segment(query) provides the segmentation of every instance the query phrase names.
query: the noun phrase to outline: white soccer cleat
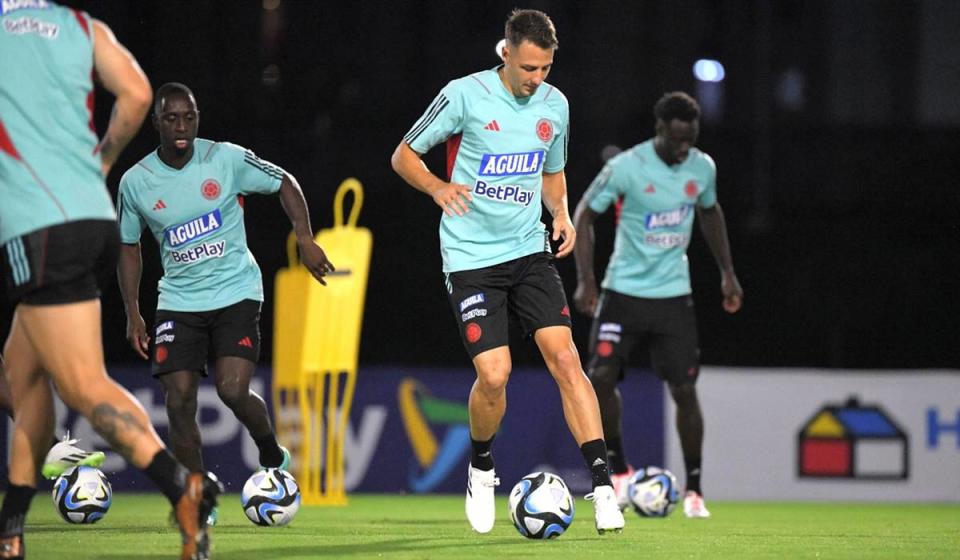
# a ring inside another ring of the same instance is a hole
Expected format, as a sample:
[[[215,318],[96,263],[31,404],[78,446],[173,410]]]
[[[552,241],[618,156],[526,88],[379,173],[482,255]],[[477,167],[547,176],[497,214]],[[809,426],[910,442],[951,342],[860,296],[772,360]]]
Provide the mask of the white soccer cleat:
[[[687,518],[709,518],[711,515],[705,504],[703,497],[698,493],[694,491],[688,491],[685,496],[683,506],[684,513]]]
[[[487,471],[479,470],[470,465],[468,469],[468,478],[465,507],[468,520],[473,530],[479,533],[487,533],[492,530],[495,519],[495,507],[494,490],[500,483],[493,469]]]
[[[50,449],[44,461],[41,471],[43,476],[48,479],[55,479],[61,475],[68,469],[75,466],[88,466],[96,468],[102,465],[105,459],[105,454],[100,451],[89,452],[76,447],[77,439],[69,439],[69,432],[64,438]]]
[[[623,511],[628,507],[629,503],[628,491],[630,478],[634,475],[635,471],[631,466],[627,472],[618,474],[616,473],[610,475],[619,508]]]
[[[594,487],[594,492],[586,495],[585,499],[594,502],[595,518],[597,532],[602,535],[607,532],[614,532],[619,533],[623,530],[625,523],[621,509],[618,505],[616,496],[613,487],[608,485]]]

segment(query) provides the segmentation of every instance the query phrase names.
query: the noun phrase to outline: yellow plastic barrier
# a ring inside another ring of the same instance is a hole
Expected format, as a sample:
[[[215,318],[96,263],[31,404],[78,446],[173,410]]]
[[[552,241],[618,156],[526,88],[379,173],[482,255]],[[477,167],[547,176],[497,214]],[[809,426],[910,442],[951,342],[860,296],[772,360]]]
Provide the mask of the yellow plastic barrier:
[[[290,267],[280,270],[276,276],[273,367],[273,398],[278,438],[294,455],[293,470],[301,489],[303,504],[343,505],[347,503],[344,473],[344,440],[355,387],[360,336],[373,237],[368,229],[355,227],[363,202],[363,189],[358,180],[351,178],[344,181],[337,190],[334,203],[334,228],[321,230],[315,238],[337,269],[326,276],[327,286],[321,286],[298,260],[294,233],[288,239],[287,248]],[[344,222],[344,198],[349,191],[355,195],[348,219]]]

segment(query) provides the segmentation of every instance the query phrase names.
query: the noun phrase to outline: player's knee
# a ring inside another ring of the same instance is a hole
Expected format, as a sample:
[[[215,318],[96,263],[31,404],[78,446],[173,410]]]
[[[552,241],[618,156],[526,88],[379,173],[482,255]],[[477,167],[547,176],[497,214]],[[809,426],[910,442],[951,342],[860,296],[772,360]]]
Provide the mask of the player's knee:
[[[232,409],[240,407],[245,401],[249,393],[248,389],[237,384],[217,383],[217,393],[222,402]]]
[[[592,368],[589,373],[589,378],[598,396],[609,395],[615,391],[618,382],[619,372],[617,368],[611,365],[603,365]]]
[[[669,388],[673,399],[677,407],[681,409],[698,406],[697,395],[694,383],[685,383],[683,384],[670,384]]]
[[[165,395],[166,407],[170,416],[185,417],[187,416],[192,417],[196,414],[198,404],[196,391],[186,391],[175,388],[168,388]]]
[[[510,370],[505,367],[492,367],[477,371],[477,386],[481,393],[488,397],[494,397],[502,394],[505,390],[510,374]]]
[[[545,356],[548,365],[556,377],[570,378],[582,375],[583,371],[581,365],[578,354],[571,348],[564,348]]]

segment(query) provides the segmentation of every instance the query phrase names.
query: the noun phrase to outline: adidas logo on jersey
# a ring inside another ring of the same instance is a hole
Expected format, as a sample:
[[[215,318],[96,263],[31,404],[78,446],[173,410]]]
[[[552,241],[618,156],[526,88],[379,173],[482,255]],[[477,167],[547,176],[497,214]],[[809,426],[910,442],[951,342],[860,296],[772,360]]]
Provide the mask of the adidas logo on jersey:
[[[643,192],[651,194],[655,194],[656,190],[653,184],[651,183],[645,188]]]
[[[491,120],[487,125],[483,127],[486,130],[496,131],[500,131],[501,130],[496,120]]]
[[[239,340],[238,345],[243,346],[249,348],[253,348],[253,345],[251,339],[247,336]]]
[[[167,207],[162,199],[158,199],[152,209],[155,211],[164,209]]]

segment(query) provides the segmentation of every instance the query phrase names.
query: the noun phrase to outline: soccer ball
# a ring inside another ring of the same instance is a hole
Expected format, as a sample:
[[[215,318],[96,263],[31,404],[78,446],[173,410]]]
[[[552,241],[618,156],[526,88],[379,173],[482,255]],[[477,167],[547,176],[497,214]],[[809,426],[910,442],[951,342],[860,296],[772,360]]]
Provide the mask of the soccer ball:
[[[84,466],[76,466],[68,469],[61,476],[56,479],[52,492],[52,496],[55,507],[62,518],[69,523],[76,524],[91,524],[95,523],[105,516],[112,503],[112,488],[105,474],[94,467]]]
[[[521,535],[531,539],[545,539],[554,538],[565,532],[572,522],[574,515],[574,501],[564,481],[554,473],[534,472],[523,477],[514,487],[508,498],[510,518]]]
[[[680,498],[676,477],[670,471],[655,466],[649,466],[638,469],[628,481],[627,492],[628,502],[639,515],[645,517],[666,517],[673,511]]]
[[[263,526],[284,526],[291,522],[299,509],[301,498],[299,486],[291,474],[277,467],[255,472],[246,482],[241,493],[241,503],[246,516],[255,524]]]

